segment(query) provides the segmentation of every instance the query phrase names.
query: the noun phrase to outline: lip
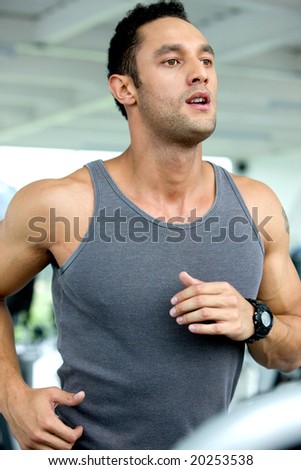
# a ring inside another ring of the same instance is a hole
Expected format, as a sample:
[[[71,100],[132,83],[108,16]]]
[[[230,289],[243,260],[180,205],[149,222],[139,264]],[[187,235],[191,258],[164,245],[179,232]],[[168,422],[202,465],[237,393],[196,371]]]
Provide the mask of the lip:
[[[196,92],[192,95],[186,100],[186,104],[196,109],[204,110],[208,110],[210,107],[211,100],[210,98],[210,94],[206,91],[199,91],[197,92]],[[205,103],[191,103],[191,101],[197,99],[197,98],[201,98],[205,100]]]

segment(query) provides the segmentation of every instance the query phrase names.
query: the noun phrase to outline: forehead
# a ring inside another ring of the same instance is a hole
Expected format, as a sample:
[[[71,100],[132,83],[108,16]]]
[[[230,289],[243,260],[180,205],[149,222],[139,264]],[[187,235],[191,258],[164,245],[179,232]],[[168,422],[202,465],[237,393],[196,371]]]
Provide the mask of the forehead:
[[[206,44],[207,40],[197,28],[190,23],[179,18],[165,17],[150,22],[144,25],[139,28],[139,34],[142,38],[141,48],[144,51],[149,50],[150,52],[159,49],[164,44],[178,43],[183,44],[183,47],[198,47],[202,44]]]

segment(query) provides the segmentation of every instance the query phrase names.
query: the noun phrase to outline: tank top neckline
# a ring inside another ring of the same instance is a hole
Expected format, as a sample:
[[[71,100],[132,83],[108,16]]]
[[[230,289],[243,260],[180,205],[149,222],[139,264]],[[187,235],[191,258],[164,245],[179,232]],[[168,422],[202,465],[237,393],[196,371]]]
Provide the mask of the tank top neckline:
[[[142,209],[127,197],[114,181],[104,164],[103,160],[100,159],[95,162],[98,166],[106,180],[118,197],[125,203],[130,207],[137,213],[150,222],[167,228],[172,228],[174,227],[181,228],[184,230],[188,230],[192,227],[205,223],[205,221],[215,213],[220,203],[221,198],[220,183],[220,171],[223,169],[211,162],[207,162],[212,166],[214,170],[215,180],[215,195],[213,203],[209,210],[201,217],[191,222],[187,223],[172,223],[167,221],[161,220],[149,214]]]

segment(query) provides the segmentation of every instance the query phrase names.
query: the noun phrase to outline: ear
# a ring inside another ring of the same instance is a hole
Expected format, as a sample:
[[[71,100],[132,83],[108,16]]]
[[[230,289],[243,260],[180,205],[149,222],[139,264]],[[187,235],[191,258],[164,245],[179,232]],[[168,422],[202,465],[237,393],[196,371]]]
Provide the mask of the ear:
[[[132,105],[136,103],[135,88],[131,78],[126,75],[119,75],[115,74],[110,76],[109,81],[109,87],[111,92],[117,101],[118,100],[124,106],[128,105]]]

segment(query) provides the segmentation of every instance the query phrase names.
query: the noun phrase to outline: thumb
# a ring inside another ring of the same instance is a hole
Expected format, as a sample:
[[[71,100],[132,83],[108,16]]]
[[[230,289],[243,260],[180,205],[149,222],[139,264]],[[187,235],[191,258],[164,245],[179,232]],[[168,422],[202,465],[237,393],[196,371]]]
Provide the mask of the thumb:
[[[85,393],[84,391],[80,391],[76,393],[72,393],[61,390],[58,390],[58,392],[54,398],[55,405],[58,405],[75,406],[79,405],[84,399],[85,397]]]
[[[179,278],[183,284],[187,287],[189,287],[189,286],[201,283],[203,281],[197,280],[199,279],[194,278],[187,273],[188,272],[183,271],[179,274]]]

